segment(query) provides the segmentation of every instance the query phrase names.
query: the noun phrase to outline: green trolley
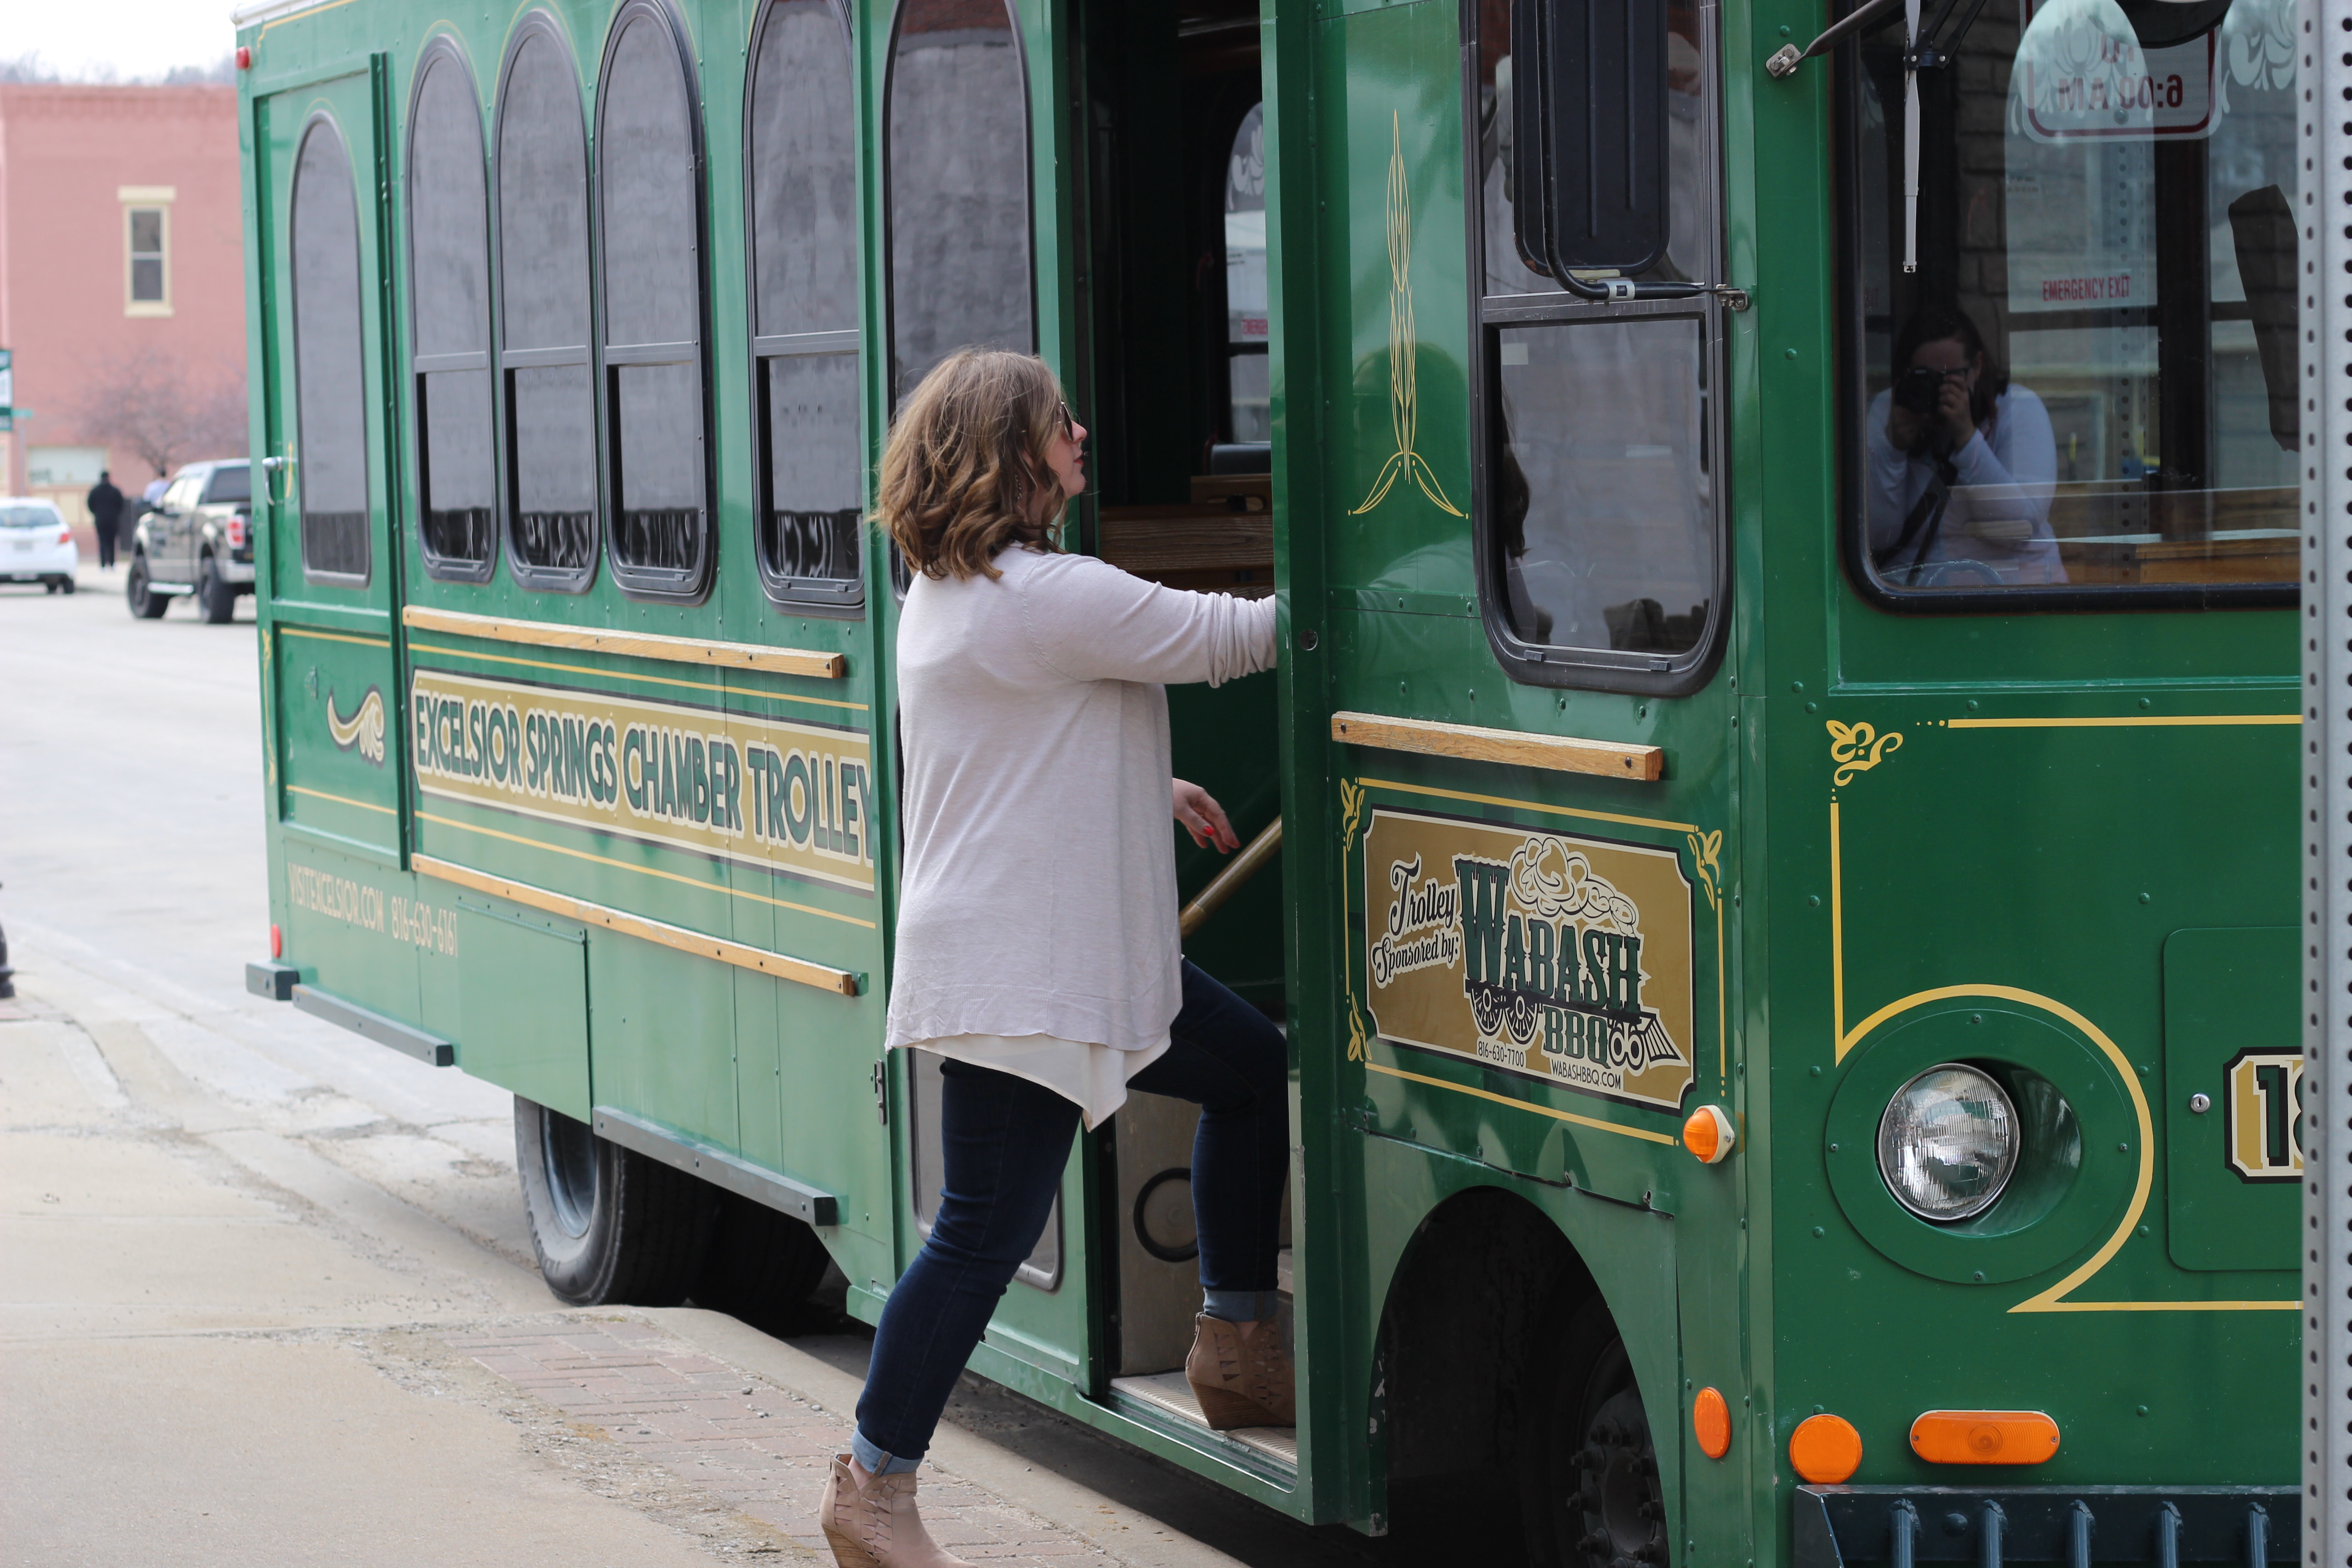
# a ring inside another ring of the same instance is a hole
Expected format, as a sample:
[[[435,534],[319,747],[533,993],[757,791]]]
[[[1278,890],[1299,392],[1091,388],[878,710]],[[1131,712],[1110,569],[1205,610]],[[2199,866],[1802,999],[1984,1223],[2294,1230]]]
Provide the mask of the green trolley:
[[[564,1300],[785,1309],[835,1270],[868,1321],[924,1237],[940,1185],[935,1060],[882,1052],[898,848],[893,632],[904,576],[862,520],[893,402],[959,344],[1038,352],[1096,436],[1097,491],[1070,509],[1065,542],[1171,587],[1278,597],[1279,671],[1171,697],[1177,770],[1219,795],[1250,849],[1230,862],[1178,842],[1188,955],[1286,1026],[1296,1098],[1284,1285],[1302,1386],[1298,1427],[1210,1433],[1179,1370],[1195,1304],[1183,1107],[1143,1097],[1075,1148],[1055,1212],[971,1363],[975,1372],[1300,1520],[1411,1535],[1443,1510],[1460,1555],[1595,1568],[2299,1560],[2299,679],[2300,336],[2297,7],[2287,0],[1873,0],[1842,17],[1787,0],[532,0],[494,10],[303,0],[238,16],[271,933],[253,988],[514,1093],[523,1196],[548,1283]]]

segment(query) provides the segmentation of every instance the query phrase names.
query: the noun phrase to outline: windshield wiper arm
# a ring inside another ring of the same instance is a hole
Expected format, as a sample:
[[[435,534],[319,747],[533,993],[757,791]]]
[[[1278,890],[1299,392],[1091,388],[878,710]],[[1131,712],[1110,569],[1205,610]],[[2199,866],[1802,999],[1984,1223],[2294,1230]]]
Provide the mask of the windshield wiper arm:
[[[1823,53],[1847,37],[1887,16],[1903,4],[1905,0],[1870,0],[1834,24],[1801,50],[1791,42],[1777,51],[1765,62],[1768,72],[1778,79],[1792,74],[1802,61]]]

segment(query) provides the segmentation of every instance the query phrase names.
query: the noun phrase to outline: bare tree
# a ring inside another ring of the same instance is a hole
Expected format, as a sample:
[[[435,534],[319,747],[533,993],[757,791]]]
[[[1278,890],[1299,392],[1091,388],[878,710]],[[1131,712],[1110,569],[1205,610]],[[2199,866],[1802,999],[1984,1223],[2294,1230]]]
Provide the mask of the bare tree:
[[[131,450],[142,463],[157,474],[168,474],[181,462],[245,452],[249,436],[246,384],[240,370],[217,369],[206,375],[184,361],[146,347],[100,363],[85,387],[79,419],[83,431]]]

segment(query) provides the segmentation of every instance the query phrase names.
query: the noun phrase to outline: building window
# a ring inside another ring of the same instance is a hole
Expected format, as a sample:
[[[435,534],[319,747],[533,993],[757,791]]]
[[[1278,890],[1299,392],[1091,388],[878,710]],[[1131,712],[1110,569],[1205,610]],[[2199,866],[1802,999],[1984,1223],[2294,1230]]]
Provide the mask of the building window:
[[[520,24],[502,74],[496,133],[496,205],[499,238],[499,361],[506,406],[505,479],[510,571],[525,586],[580,591],[589,585],[596,559],[597,455],[592,370],[586,147],[579,83],[570,46],[547,15],[534,11]]]
[[[490,369],[486,174],[480,111],[472,76],[455,44],[445,37],[429,45],[411,111],[407,174],[413,308],[411,312],[419,489],[422,498],[419,539],[426,572],[436,578],[480,582],[489,574],[495,546],[494,505],[496,476]]]
[[[365,584],[372,565],[366,456],[364,356],[357,198],[348,151],[333,121],[320,115],[305,131],[296,163],[289,224],[295,356],[296,449],[302,558],[306,577],[351,584]]]
[[[610,547],[615,576],[626,589],[668,596],[693,595],[705,586],[711,555],[707,496],[700,246],[700,145],[685,47],[659,0],[629,0],[615,20],[600,79],[597,144],[607,482],[612,515]]]
[[[849,605],[862,601],[862,481],[856,121],[848,26],[832,0],[778,0],[765,14],[756,53],[749,137],[754,320],[755,413],[760,495],[759,557],[769,592],[782,600]]]
[[[117,196],[122,204],[126,254],[125,291],[126,314],[133,316],[166,316],[171,314],[168,258],[170,205],[176,193],[173,187],[120,186]]]

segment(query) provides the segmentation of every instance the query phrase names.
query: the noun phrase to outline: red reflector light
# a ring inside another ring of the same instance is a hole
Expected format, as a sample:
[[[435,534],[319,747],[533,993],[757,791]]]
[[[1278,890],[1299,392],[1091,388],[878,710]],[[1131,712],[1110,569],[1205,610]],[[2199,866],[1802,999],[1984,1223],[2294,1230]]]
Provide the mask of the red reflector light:
[[[243,514],[232,514],[227,522],[227,540],[232,548],[242,548],[247,541],[247,518]]]
[[[252,61],[252,54],[249,47],[240,46],[236,50],[236,65],[237,69],[242,70],[250,68]]]
[[[269,928],[269,948],[270,955],[273,960],[281,959],[283,951],[282,933],[278,925],[273,923]]]
[[[72,542],[73,537],[70,528],[61,529],[56,542],[61,544]]]

